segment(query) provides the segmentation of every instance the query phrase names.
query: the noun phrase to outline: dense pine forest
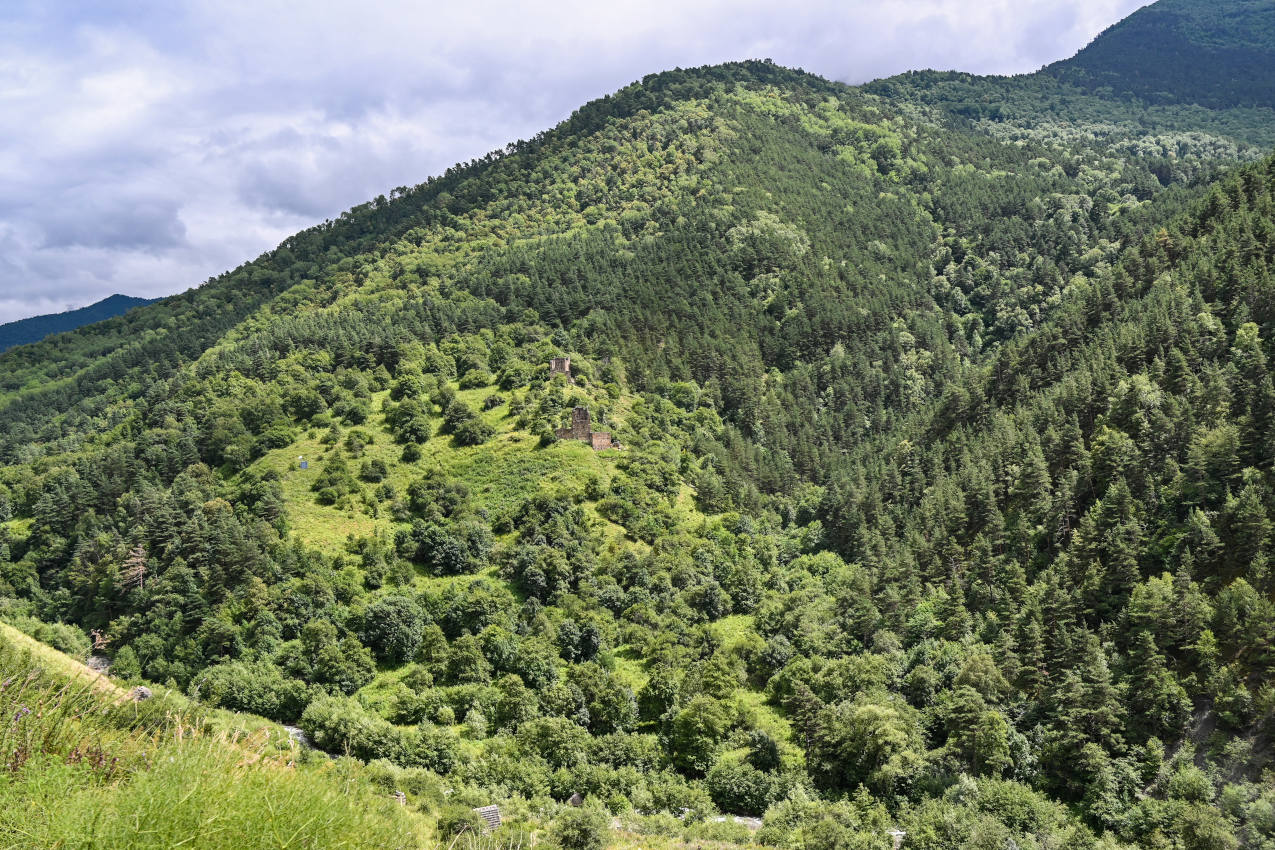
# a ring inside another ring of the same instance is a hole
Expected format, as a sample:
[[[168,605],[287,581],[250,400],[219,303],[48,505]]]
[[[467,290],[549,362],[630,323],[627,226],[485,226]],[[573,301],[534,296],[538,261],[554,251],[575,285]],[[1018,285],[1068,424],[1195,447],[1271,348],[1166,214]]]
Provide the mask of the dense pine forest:
[[[906,831],[905,848],[1275,848],[1275,280],[1275,97],[1269,3],[1160,1],[1115,26],[1072,60],[1015,79],[920,71],[854,89],[762,60],[659,73],[585,106],[556,128],[353,209],[184,294],[0,355],[0,619],[75,657],[100,656],[118,682],[164,686],[207,710],[228,709],[298,726],[311,743],[436,822],[440,841],[474,826],[472,807],[495,803],[564,848],[597,846],[614,817],[635,847],[713,841],[812,850],[891,847],[890,829]],[[617,445],[597,450],[560,432],[581,408]],[[2,791],[19,807],[33,769],[11,763]],[[70,784],[142,782],[87,769]],[[1205,57],[1188,80],[1165,57]]]

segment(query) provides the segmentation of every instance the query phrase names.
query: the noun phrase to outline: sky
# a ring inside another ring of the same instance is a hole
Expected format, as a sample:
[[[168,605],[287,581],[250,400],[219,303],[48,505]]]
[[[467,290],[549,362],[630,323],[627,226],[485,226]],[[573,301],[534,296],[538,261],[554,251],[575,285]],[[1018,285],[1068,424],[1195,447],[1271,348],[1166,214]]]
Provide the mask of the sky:
[[[924,67],[981,73],[1022,73],[1070,55],[1146,0],[684,0],[521,2],[398,0],[99,0],[3,0],[0,14],[0,322],[86,305],[114,293],[152,297],[184,291],[275,246],[288,235],[399,186],[412,186],[447,168],[557,124],[582,104],[654,71],[764,57],[851,84]]]

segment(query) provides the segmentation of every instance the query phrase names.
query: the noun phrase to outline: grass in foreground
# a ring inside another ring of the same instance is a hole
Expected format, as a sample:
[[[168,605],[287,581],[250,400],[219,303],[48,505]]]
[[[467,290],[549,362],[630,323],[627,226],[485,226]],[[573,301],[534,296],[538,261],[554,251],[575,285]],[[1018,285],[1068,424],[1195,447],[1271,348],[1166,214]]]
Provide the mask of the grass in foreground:
[[[295,752],[279,750],[267,734],[237,735],[171,714],[168,707],[119,699],[119,691],[69,674],[52,649],[41,653],[10,639],[8,632],[0,636],[0,848],[198,848],[204,850],[267,848],[411,848],[424,846],[422,824],[390,799],[374,793],[359,774],[360,766],[346,760],[298,766]]]

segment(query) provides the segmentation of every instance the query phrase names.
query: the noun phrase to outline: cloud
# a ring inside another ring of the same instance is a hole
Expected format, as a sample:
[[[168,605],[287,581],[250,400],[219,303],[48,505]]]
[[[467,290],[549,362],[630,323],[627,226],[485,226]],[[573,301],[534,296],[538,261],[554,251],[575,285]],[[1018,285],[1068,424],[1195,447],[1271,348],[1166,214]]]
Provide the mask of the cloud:
[[[1137,0],[911,0],[907,2],[726,0],[532,4],[478,0],[467,3],[241,0],[83,4],[66,0],[15,0],[0,11],[0,216],[0,321],[90,302],[115,292],[152,296],[181,291],[270,248],[289,234],[397,186],[413,185],[453,165],[554,125],[580,105],[654,71],[762,56],[851,83],[922,67],[955,68],[981,73],[1019,73],[1066,56],[1140,4]]]

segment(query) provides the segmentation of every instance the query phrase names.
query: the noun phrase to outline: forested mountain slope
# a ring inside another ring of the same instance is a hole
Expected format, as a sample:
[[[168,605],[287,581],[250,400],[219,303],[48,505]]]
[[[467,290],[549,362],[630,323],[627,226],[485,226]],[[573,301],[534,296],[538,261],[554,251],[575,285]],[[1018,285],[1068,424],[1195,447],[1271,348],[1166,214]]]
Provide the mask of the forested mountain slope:
[[[1260,111],[1242,112],[1244,133],[1222,132],[1240,112],[1174,107],[1182,138],[1154,137],[1130,119],[1111,135],[1056,133],[1038,111],[1011,120],[961,113],[952,86],[996,87],[991,81],[901,78],[858,91],[764,62],[656,74],[582,109],[557,129],[357,209],[200,288],[95,327],[0,355],[0,571],[8,616],[68,621],[102,636],[118,676],[168,682],[207,703],[297,722],[324,748],[440,779],[467,799],[563,801],[575,791],[650,832],[745,839],[743,827],[693,823],[711,811],[766,815],[761,841],[791,847],[877,847],[900,825],[911,847],[1263,847],[1275,836],[1269,775],[1275,628],[1270,569],[1275,402],[1270,376],[1275,163],[1263,157],[1212,183],[1215,174],[1257,157]],[[599,450],[556,434],[580,407],[621,446]],[[1083,103],[1128,117],[1129,102],[1086,93]],[[572,377],[550,373],[549,359],[567,354]]]
[[[1142,161],[1162,184],[1211,179],[1218,164],[1257,158],[1275,146],[1275,4],[1267,0],[1158,0],[1104,31],[1075,56],[1055,63],[1035,73],[1008,77],[978,76],[956,72],[916,71],[867,84],[864,90],[881,95],[897,105],[910,103],[1008,141],[1023,140],[1075,148],[1087,147]]]
[[[118,316],[135,307],[150,303],[151,299],[137,298],[115,294],[86,307],[55,314],[35,316],[0,325],[0,351],[19,345],[36,342],[52,334],[61,333]]]
[[[1109,28],[1077,55],[1046,67],[1042,72],[1090,91],[1106,90],[1119,97],[1130,97],[1153,103],[1192,104],[1213,108],[1272,106],[1275,102],[1275,3],[1264,0],[1160,0],[1141,9]]]

